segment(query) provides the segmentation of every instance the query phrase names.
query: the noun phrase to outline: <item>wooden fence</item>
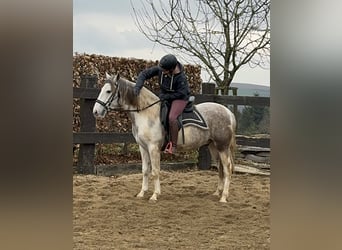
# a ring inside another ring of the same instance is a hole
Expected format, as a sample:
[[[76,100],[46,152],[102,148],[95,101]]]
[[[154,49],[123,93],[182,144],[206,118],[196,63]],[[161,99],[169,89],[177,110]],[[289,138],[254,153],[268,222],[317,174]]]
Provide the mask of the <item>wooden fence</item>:
[[[91,75],[81,76],[81,81],[80,88],[73,88],[73,98],[80,98],[80,132],[73,132],[73,144],[80,144],[78,159],[77,172],[84,174],[92,174],[96,173],[94,164],[95,154],[95,144],[98,143],[108,144],[113,143],[135,143],[135,139],[131,133],[103,133],[96,132],[96,121],[93,115],[92,111],[94,103],[101,89],[96,88],[97,82],[96,76]],[[225,105],[234,105],[234,110],[236,110],[237,105],[260,106],[270,106],[270,98],[268,97],[231,96],[221,96],[214,94],[215,88],[211,83],[203,83],[202,88],[202,94],[198,95],[195,95],[195,104],[206,102],[216,102]],[[270,140],[266,138],[261,138],[256,140],[245,137],[236,135],[236,141],[238,145],[245,145],[269,148],[270,146]],[[211,161],[209,151],[206,145],[199,149],[198,166],[199,169],[209,169]]]

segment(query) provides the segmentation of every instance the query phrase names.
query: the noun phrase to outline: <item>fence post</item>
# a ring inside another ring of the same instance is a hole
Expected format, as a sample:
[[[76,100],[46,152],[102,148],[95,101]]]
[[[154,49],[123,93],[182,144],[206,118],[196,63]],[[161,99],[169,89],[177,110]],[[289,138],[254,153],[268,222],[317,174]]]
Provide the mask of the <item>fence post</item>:
[[[238,88],[236,87],[229,87],[228,91],[229,93],[229,90],[232,90],[232,94],[233,96],[237,96],[237,92]],[[235,103],[233,106],[233,112],[236,118],[237,118],[238,112],[237,106]]]
[[[216,87],[214,83],[205,82],[203,83],[202,84],[202,94],[215,94],[215,89]]]
[[[198,158],[198,169],[203,170],[208,170],[210,169],[211,161],[211,156],[207,145],[200,147],[198,153],[199,151]],[[215,84],[213,83],[202,83],[202,94],[215,94]]]
[[[77,172],[81,174],[94,174],[95,172],[94,162],[95,156],[95,143],[91,144],[81,144],[80,146],[78,158]],[[93,115],[92,111],[94,103],[94,99],[80,99],[80,132],[96,132],[96,121]],[[97,81],[97,75],[85,75],[81,77],[81,81],[80,88],[95,88]]]

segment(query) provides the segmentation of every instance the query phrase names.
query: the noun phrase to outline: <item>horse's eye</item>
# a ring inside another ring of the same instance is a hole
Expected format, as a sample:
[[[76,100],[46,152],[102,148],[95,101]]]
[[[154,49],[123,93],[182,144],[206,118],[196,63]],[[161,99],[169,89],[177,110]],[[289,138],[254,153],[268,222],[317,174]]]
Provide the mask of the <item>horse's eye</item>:
[[[111,93],[111,90],[107,90],[106,93],[109,93],[107,94]]]

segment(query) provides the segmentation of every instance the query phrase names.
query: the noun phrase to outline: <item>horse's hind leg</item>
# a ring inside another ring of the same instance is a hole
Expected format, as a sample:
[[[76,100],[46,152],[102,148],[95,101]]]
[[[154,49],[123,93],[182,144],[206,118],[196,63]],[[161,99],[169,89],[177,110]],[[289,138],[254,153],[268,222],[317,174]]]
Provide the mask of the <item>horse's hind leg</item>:
[[[141,198],[145,195],[143,194],[148,191],[148,185],[149,177],[150,173],[151,165],[150,157],[148,151],[141,146],[139,145],[142,161],[142,172],[143,176],[142,185],[141,191],[137,194],[137,197]]]
[[[216,166],[218,170],[218,183],[216,191],[213,194],[213,195],[218,196],[220,195],[223,189],[223,171],[222,164],[219,157],[218,151],[212,142],[208,147],[210,152],[211,158],[211,162],[212,166]]]
[[[219,151],[223,173],[223,189],[222,194],[220,200],[220,202],[227,202],[227,199],[229,195],[229,188],[231,179],[232,171],[232,159],[230,155],[231,152],[228,149],[220,152]]]
[[[223,167],[221,162],[219,159],[218,163],[217,168],[218,166],[218,183],[216,191],[212,194],[219,197],[223,190],[224,178]]]

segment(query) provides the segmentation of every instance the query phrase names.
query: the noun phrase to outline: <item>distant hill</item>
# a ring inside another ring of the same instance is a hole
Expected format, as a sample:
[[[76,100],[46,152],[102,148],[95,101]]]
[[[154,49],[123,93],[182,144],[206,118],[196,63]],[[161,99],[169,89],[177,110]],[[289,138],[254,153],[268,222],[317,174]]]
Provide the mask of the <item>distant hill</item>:
[[[270,97],[270,87],[268,86],[259,85],[243,83],[233,83],[235,82],[231,83],[231,87],[237,87],[237,95],[240,96],[254,96],[256,92],[259,96],[264,97]],[[231,95],[231,90],[230,93]]]

